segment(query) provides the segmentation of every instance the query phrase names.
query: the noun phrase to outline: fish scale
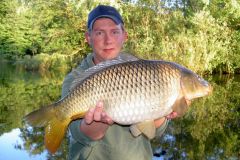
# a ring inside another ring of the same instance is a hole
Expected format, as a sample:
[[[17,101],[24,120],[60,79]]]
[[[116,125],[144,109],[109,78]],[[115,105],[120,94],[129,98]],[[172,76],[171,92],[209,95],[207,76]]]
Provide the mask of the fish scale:
[[[142,63],[145,61],[136,61],[133,66],[131,63],[126,63],[115,66],[112,70],[111,66],[108,70],[98,73],[94,77],[90,78],[82,85],[78,87],[72,92],[73,96],[79,98],[69,98],[72,99],[68,103],[70,104],[69,108],[61,113],[65,116],[70,116],[66,114],[67,112],[72,115],[72,112],[78,113],[80,111],[87,111],[89,108],[94,107],[97,101],[101,100],[105,103],[105,110],[113,119],[115,121],[122,124],[130,124],[139,122],[142,118],[147,119],[151,116],[151,110],[149,110],[148,104],[152,104],[156,99],[155,106],[159,105],[159,109],[154,111],[160,112],[163,105],[157,97],[161,97],[164,99],[166,99],[170,91],[168,90],[177,90],[179,87],[175,89],[171,89],[172,84],[170,87],[166,85],[157,85],[160,84],[164,84],[166,80],[170,85],[171,78],[174,80],[180,77],[179,74],[174,73],[176,77],[169,75],[169,67],[174,68],[170,66],[157,65],[153,63]],[[129,115],[125,114],[125,110],[131,108],[132,110],[137,109],[141,109],[147,112],[145,115],[141,115],[133,121],[125,121]],[[121,101],[129,98],[130,94],[132,95],[129,103],[123,103],[126,105],[121,105]],[[168,113],[164,113],[161,112],[161,114],[155,116],[162,116]],[[117,109],[118,114],[113,114]],[[138,74],[132,74],[135,70]],[[109,77],[116,77],[112,79]],[[176,93],[174,97],[177,97]],[[67,106],[64,103],[63,106]],[[174,69],[170,70],[173,72]],[[94,95],[95,99],[94,97],[90,95]],[[167,103],[170,105],[172,103]],[[78,92],[74,91],[79,90]]]
[[[113,67],[118,67],[115,69],[108,68],[111,72],[108,71],[102,72],[98,75],[96,75],[96,80],[92,80],[98,82],[99,87],[95,90],[91,87],[84,89],[86,85],[82,85],[81,90],[89,90],[90,94],[84,93],[90,95],[96,95],[94,101],[92,98],[88,98],[85,103],[81,102],[83,98],[82,96],[87,97],[82,94],[78,97],[75,103],[79,105],[77,106],[82,106],[81,111],[87,108],[94,107],[97,101],[101,100],[104,102],[106,111],[113,119],[115,121],[122,124],[130,124],[139,122],[143,118],[148,119],[151,115],[151,111],[148,106],[149,102],[150,104],[154,103],[153,100],[160,101],[157,97],[161,97],[166,98],[166,94],[158,89],[166,90],[165,88],[155,84],[160,84],[164,81],[163,76],[159,73],[163,72],[157,72],[158,68],[157,65],[149,63],[149,64],[145,64],[142,62],[135,62],[134,68],[137,68],[137,74],[130,74],[133,72],[132,65],[126,65],[132,63],[126,63]],[[135,121],[130,121],[126,110],[130,110],[144,110],[146,114],[144,115],[133,115],[136,117]],[[129,96],[131,97],[130,102],[124,104],[120,102],[128,98]],[[155,102],[155,106],[159,105],[159,110],[153,110],[156,111],[160,111],[163,104]],[[113,77],[117,77],[114,79],[109,79],[109,75],[113,75]],[[154,83],[151,77],[156,77]],[[164,116],[161,114],[168,114],[166,113],[162,113],[158,116]],[[154,66],[150,67],[147,66],[150,64]],[[79,110],[74,110],[75,112],[79,112]],[[130,92],[132,96],[128,95]],[[155,87],[151,87],[152,84]],[[152,97],[154,93],[155,97]],[[110,89],[108,92],[107,88]],[[134,88],[130,86],[135,86]],[[161,65],[158,67],[161,68]],[[175,97],[177,96],[175,93]],[[168,86],[165,87],[169,88]]]

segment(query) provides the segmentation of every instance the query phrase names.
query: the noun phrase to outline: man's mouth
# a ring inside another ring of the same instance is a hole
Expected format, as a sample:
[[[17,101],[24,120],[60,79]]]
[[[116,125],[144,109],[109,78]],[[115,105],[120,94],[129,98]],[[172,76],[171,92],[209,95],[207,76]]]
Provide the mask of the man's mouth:
[[[109,52],[114,50],[114,48],[106,48],[108,49],[104,49],[103,48],[104,52]]]

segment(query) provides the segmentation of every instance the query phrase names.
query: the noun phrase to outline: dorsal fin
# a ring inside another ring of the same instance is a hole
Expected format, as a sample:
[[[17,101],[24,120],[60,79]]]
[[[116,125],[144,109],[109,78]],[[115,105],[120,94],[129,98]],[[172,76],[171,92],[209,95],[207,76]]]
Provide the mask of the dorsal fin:
[[[131,61],[133,61],[140,60],[136,57],[128,54],[122,54],[115,59],[105,61],[98,64],[80,73],[75,79],[72,83],[70,89],[71,92],[77,85],[90,76],[97,73],[98,72],[113,65],[114,65]]]

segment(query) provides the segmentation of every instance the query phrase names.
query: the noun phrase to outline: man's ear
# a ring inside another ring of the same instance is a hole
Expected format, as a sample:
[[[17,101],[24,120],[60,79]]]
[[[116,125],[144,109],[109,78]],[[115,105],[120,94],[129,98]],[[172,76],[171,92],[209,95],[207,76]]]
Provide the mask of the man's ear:
[[[124,41],[125,43],[128,39],[128,34],[125,30],[124,32]]]
[[[88,44],[91,46],[92,43],[91,42],[90,33],[89,32],[85,32],[85,38]]]

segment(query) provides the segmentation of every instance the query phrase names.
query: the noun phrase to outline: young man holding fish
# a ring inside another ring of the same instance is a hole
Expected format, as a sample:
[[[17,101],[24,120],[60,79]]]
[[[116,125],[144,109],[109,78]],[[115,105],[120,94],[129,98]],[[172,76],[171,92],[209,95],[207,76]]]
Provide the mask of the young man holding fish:
[[[95,108],[90,108],[83,119],[74,121],[68,126],[71,134],[70,148],[69,159],[74,160],[72,159],[107,160],[107,159],[114,160],[151,160],[153,155],[151,147],[150,140],[143,135],[141,135],[134,137],[129,130],[129,126],[124,126],[114,123],[112,119],[104,111],[104,104],[100,98]],[[115,8],[108,6],[100,5],[91,11],[88,17],[88,30],[85,35],[87,42],[92,48],[93,52],[86,57],[77,68],[67,75],[64,81],[62,89],[62,97],[68,94],[71,85],[75,78],[82,74],[85,70],[98,64],[104,61],[120,58],[124,60],[132,56],[121,54],[121,50],[125,41],[126,41],[128,36],[124,27],[124,23],[121,16]],[[166,117],[155,120],[154,124],[157,129],[156,135],[161,136],[167,127],[168,120],[177,117],[176,112],[173,112]]]

